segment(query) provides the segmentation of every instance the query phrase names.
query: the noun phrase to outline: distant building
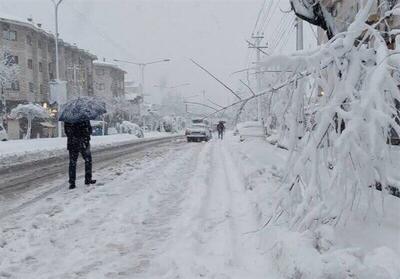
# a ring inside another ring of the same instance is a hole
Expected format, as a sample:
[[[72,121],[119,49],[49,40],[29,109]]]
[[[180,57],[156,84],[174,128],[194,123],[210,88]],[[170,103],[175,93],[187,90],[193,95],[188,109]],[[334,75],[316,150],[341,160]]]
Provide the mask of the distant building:
[[[107,109],[107,114],[105,118],[111,128],[124,120],[128,119],[129,103],[125,99],[125,76],[126,72],[117,65],[115,64],[104,61],[94,61],[94,96],[102,99],[106,103]]]
[[[105,99],[110,100],[114,98],[120,98],[124,97],[125,91],[125,76],[126,72],[117,65],[115,64],[104,61],[94,61],[94,95]]]
[[[143,101],[144,101],[143,94],[142,86],[140,84],[136,83],[133,81],[128,81],[126,82],[125,83],[125,98],[126,100],[129,104],[129,120],[136,123],[140,123],[141,121],[141,116]]]
[[[32,19],[23,20],[10,17],[4,17],[0,16],[0,48],[4,54],[11,58],[12,63],[18,64],[19,69],[15,82],[11,82],[5,85],[2,89],[3,97],[5,101],[7,114],[19,104],[31,102],[38,103],[48,108],[53,114],[58,112],[49,105],[50,90],[49,89],[49,82],[54,79],[56,74],[55,65],[55,42],[54,35],[49,32],[45,31],[39,23],[34,23]],[[97,57],[82,49],[59,40],[59,45],[60,79],[67,81],[67,87],[68,97],[70,98],[76,95],[93,95],[93,62]],[[22,136],[20,132],[24,132],[24,121],[7,120],[7,125],[13,131],[9,138],[18,138]],[[50,123],[34,123],[33,130],[34,135],[45,136],[52,133],[42,134],[43,126],[48,130],[55,126]]]

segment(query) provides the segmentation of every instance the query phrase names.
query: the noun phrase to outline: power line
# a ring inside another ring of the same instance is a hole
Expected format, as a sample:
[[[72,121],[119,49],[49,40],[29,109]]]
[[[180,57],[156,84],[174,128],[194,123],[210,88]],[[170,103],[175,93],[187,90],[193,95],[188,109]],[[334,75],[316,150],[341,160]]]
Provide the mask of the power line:
[[[259,32],[263,32],[262,27],[265,22],[265,20],[267,20],[269,18],[271,10],[272,5],[274,2],[274,0],[270,0],[267,7],[265,9],[263,15],[263,19],[262,21],[263,23],[257,31]]]
[[[264,0],[264,1],[261,7],[257,16],[257,18],[254,26],[253,29],[252,33],[254,33],[258,25],[258,23],[262,14],[263,14],[264,8],[268,0]]]
[[[281,37],[283,33],[284,30],[286,29],[290,22],[291,18],[286,16],[285,17],[281,17],[281,22],[280,22],[278,27],[274,33],[273,34],[269,41],[271,45],[275,47],[277,42]]]
[[[263,30],[267,29],[266,28],[266,26],[268,26],[271,20],[277,9],[279,5],[279,1],[277,1],[273,9],[271,6],[271,13],[265,20],[262,26],[263,26],[262,29]]]
[[[122,51],[126,54],[133,59],[136,57],[127,49],[122,45],[109,36],[105,31],[101,29],[93,22],[91,20],[88,16],[80,11],[70,2],[67,1],[64,3],[82,19],[88,23],[104,41],[114,45],[112,46]]]
[[[294,22],[295,20],[293,17],[288,23],[282,33],[278,40],[277,40],[273,46],[273,51],[277,50],[276,49],[284,39],[285,37],[289,35],[289,30],[294,26]]]
[[[279,50],[280,51],[282,50],[284,46],[286,46],[289,40],[291,32],[292,32],[295,27],[295,26],[293,23],[291,27],[290,27],[284,42],[280,47]]]

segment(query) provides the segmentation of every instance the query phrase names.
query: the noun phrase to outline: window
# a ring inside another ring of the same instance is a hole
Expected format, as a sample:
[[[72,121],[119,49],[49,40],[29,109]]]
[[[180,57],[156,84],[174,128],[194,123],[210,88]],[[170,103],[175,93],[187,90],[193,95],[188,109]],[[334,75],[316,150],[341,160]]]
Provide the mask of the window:
[[[28,67],[29,69],[33,69],[33,63],[32,59],[28,59]]]
[[[34,83],[30,82],[29,83],[29,91],[32,93],[34,93]]]
[[[44,88],[43,84],[40,84],[40,94],[44,94]]]
[[[15,56],[8,53],[5,53],[4,55],[5,63],[7,66],[11,66],[15,64],[18,64],[19,62],[18,56]]]
[[[39,39],[38,42],[38,48],[41,49],[43,48],[43,41]]]
[[[98,90],[104,90],[105,88],[105,84],[103,83],[97,83],[96,86]]]
[[[42,62],[39,62],[39,72],[42,72],[43,71],[43,67]]]
[[[7,82],[5,85],[6,89],[8,90],[15,91],[19,91],[20,87],[19,89],[19,83],[18,81],[14,81],[12,82]]]
[[[101,76],[105,74],[105,73],[104,69],[96,69],[96,74],[99,76]]]
[[[29,35],[28,34],[26,38],[27,40],[27,44],[31,46],[32,46],[32,37]]]
[[[13,31],[6,29],[4,30],[3,31],[3,38],[7,40],[13,41],[17,41],[17,32],[15,31]]]

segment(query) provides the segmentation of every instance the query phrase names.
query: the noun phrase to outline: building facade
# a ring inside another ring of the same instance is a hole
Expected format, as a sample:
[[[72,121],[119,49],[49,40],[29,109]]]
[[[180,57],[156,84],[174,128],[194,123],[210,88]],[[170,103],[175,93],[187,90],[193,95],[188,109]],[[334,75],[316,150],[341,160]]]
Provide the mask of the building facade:
[[[143,93],[142,86],[138,84],[133,81],[126,81],[125,84],[125,98],[126,100],[129,104],[129,121],[139,124],[141,123],[141,112],[144,99],[143,97]]]
[[[49,82],[56,78],[55,59],[55,40],[53,34],[44,30],[40,24],[35,24],[32,19],[25,20],[5,18],[0,17],[0,54],[9,57],[10,62],[17,65],[18,70],[14,81],[6,83],[2,87],[2,119],[6,121],[6,126],[11,126],[11,130],[16,132],[11,134],[9,138],[20,138],[21,125],[24,126],[23,120],[18,121],[7,119],[6,115],[15,107],[19,104],[32,102],[37,103],[49,108],[50,113],[56,114],[57,111],[49,105],[50,101],[50,91]],[[82,49],[59,40],[59,51],[60,79],[67,81],[67,92],[68,98],[78,95],[93,95],[93,62],[97,57]],[[41,134],[41,129],[40,124],[34,123],[33,129],[35,134]],[[54,118],[52,122],[56,122]],[[49,122],[45,125],[49,126]]]
[[[128,103],[125,99],[125,76],[126,72],[117,65],[104,61],[94,61],[94,96],[101,99],[106,103],[107,113],[104,120],[107,122],[110,127],[113,127],[124,120],[128,119],[129,109]]]
[[[101,98],[108,100],[115,98],[120,98],[124,97],[125,91],[125,71],[115,64],[102,61],[94,61],[94,95]]]

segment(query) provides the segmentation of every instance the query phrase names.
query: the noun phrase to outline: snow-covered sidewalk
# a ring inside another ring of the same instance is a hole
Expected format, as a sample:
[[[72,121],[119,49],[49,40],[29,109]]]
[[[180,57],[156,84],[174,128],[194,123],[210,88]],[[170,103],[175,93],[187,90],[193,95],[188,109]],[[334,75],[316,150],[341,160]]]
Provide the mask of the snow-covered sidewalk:
[[[64,136],[63,138],[45,138],[25,140],[12,140],[4,142],[0,142],[0,166],[9,164],[11,162],[16,161],[20,162],[28,160],[36,160],[56,156],[60,154],[60,152],[66,152],[66,146],[67,140]],[[115,134],[117,135],[99,136],[92,136],[91,142],[92,148],[101,148],[118,144],[121,144],[134,141],[139,140],[136,136],[128,134]],[[170,136],[173,134],[167,133],[153,132],[145,133],[145,139],[149,139]]]

